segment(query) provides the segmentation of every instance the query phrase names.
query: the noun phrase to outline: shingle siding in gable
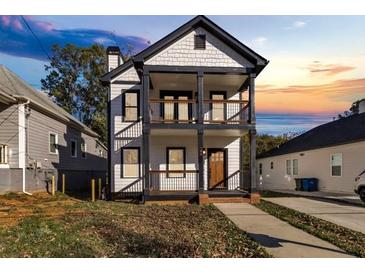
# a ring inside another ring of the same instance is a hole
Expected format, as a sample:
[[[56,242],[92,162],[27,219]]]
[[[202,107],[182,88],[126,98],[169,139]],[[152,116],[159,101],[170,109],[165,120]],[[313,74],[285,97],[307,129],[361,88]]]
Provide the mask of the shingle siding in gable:
[[[202,28],[199,28],[191,32],[173,44],[149,59],[145,63],[149,65],[163,65],[186,66],[204,66],[227,67],[252,67],[252,64],[214,36]],[[194,49],[194,36],[197,34],[206,34],[206,49]]]
[[[115,81],[139,81],[139,78],[137,73],[134,67],[132,67],[127,70],[119,75],[119,76],[112,80]]]

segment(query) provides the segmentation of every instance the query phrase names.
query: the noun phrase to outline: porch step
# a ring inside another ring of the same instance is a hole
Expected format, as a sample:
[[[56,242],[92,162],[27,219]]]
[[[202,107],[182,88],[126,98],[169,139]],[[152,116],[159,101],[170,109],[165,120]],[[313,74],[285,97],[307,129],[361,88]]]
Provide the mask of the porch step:
[[[239,197],[209,197],[208,199],[208,203],[250,203],[250,199],[249,198]]]

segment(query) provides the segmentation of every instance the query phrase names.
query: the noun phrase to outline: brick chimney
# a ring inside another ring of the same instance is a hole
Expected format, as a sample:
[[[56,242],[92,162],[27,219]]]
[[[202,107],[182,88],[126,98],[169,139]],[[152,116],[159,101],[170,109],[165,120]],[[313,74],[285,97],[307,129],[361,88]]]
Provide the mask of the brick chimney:
[[[121,61],[120,52],[120,48],[117,46],[109,46],[106,51],[107,51],[108,63],[108,72],[114,69],[119,66]]]

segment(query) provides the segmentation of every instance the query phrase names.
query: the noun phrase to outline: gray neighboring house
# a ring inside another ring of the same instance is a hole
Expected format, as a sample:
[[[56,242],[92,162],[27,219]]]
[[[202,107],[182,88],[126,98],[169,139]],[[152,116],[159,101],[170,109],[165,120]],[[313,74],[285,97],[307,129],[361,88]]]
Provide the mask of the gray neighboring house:
[[[102,178],[105,183],[107,168],[107,151],[104,145],[98,141],[98,135],[54,103],[44,94],[31,87],[24,81],[4,66],[0,64],[0,193],[15,191],[32,192],[46,190],[48,180],[54,175],[59,183],[63,173],[66,177],[66,190],[80,190],[88,187],[91,178]]]

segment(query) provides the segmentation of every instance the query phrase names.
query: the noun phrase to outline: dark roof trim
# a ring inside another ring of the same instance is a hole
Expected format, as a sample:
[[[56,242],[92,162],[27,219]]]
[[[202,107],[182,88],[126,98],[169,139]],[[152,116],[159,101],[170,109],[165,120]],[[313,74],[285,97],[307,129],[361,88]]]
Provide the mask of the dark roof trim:
[[[133,62],[130,60],[101,77],[101,81],[108,84],[113,78],[132,66],[134,64],[137,70],[145,60],[151,57],[172,44],[180,38],[188,33],[195,28],[202,27],[214,35],[255,65],[256,67],[256,74],[258,75],[269,62],[269,61],[251,49],[246,46],[234,37],[203,15],[200,15],[195,17],[180,27],[133,57]]]
[[[265,66],[268,62],[265,58],[261,56],[243,44],[242,43],[205,16],[201,15],[195,17],[174,31],[169,34],[158,41],[135,56],[134,60],[145,60],[173,43],[181,37],[188,33],[192,30],[197,28],[201,26],[219,38],[224,42],[250,61],[259,66]]]
[[[133,63],[131,59],[129,60],[111,71],[103,75],[100,79],[104,84],[107,83],[108,83],[116,76],[132,67],[133,67]]]
[[[320,149],[325,148],[333,147],[343,145],[361,142],[365,141],[365,138],[361,139],[358,139],[344,142],[340,142],[327,145],[319,146],[315,146],[310,148],[299,150],[301,149],[293,149],[292,151],[283,153],[267,154],[267,152],[259,155],[255,158],[258,159],[262,159],[280,156],[289,154],[303,152]],[[278,150],[280,148],[279,146]],[[272,151],[267,151],[270,152]]]
[[[257,159],[261,159],[271,157],[312,150],[360,142],[365,140],[365,112],[360,114],[355,114],[348,117],[339,119],[316,127],[288,141],[280,146],[257,156]]]

